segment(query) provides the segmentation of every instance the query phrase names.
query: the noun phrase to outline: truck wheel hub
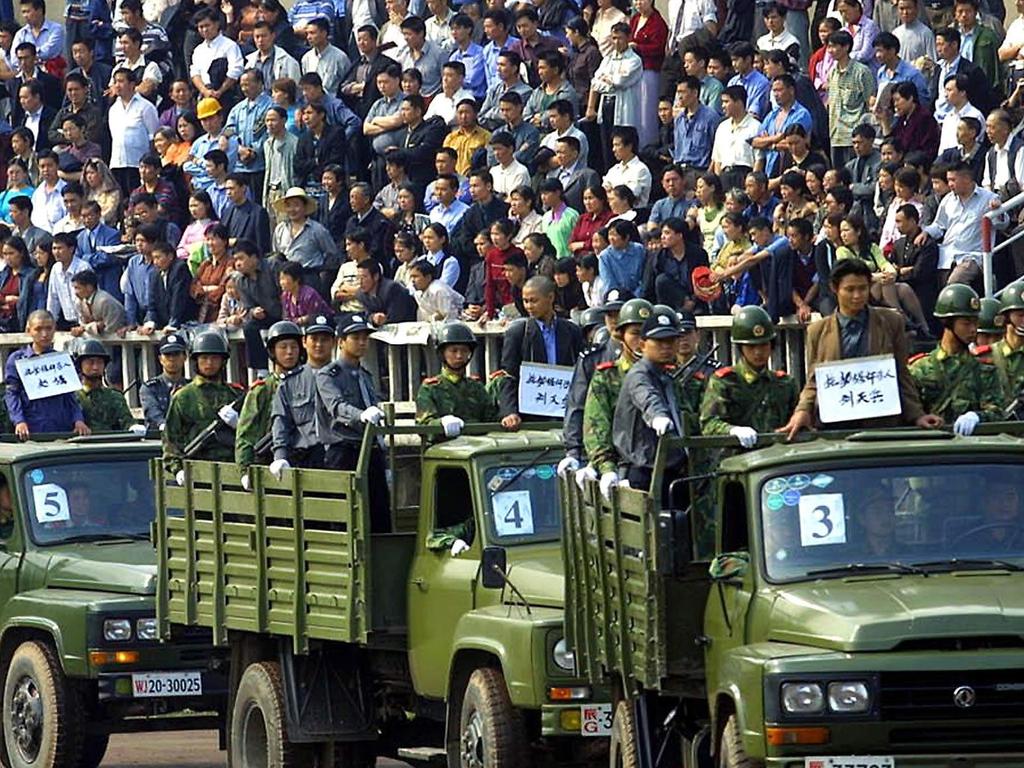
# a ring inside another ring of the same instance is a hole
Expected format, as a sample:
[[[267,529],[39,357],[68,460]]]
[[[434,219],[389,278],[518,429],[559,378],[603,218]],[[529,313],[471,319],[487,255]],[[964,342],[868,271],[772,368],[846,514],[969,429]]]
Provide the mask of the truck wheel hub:
[[[483,731],[483,718],[479,711],[473,711],[463,730],[462,741],[462,768],[483,768],[485,751]]]
[[[14,690],[11,705],[11,729],[19,751],[26,760],[31,762],[38,756],[43,726],[43,712],[41,696],[36,682],[30,677],[26,676],[19,681]]]

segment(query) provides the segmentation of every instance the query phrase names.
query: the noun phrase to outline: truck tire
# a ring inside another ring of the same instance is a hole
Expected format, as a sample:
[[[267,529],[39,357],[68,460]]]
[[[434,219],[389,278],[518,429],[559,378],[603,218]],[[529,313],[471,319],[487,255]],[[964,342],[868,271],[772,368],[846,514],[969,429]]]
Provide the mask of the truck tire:
[[[299,768],[300,763],[305,765],[306,761],[299,759],[301,750],[290,743],[286,730],[284,698],[280,668],[276,662],[262,662],[251,664],[243,673],[235,698],[231,721],[229,750],[230,764],[233,768]]]
[[[721,768],[758,768],[759,764],[746,755],[736,715],[732,714],[728,719],[723,729],[720,742],[717,765]]]
[[[479,668],[471,674],[463,696],[459,720],[459,735],[454,756],[449,749],[449,768],[524,768],[528,765],[530,750],[521,714],[511,703],[503,673],[495,668]]]
[[[30,768],[35,765],[50,768],[77,768],[82,754],[82,712],[73,683],[66,678],[53,648],[44,642],[26,641],[16,649],[11,659],[4,684],[2,714],[7,758],[12,768]]]
[[[613,718],[609,750],[609,768],[634,768],[638,767],[635,720],[630,700],[621,700],[616,706]]]

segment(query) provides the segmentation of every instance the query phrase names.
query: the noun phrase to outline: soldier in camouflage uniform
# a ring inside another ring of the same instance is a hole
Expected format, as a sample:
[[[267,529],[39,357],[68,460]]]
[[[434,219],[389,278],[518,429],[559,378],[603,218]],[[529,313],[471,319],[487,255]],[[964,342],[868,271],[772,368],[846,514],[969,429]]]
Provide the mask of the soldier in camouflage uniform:
[[[643,343],[641,333],[643,324],[652,315],[652,305],[644,299],[630,299],[620,310],[616,333],[621,343],[621,352],[616,360],[602,362],[597,365],[588,389],[583,412],[583,446],[589,461],[588,466],[577,471],[576,480],[582,489],[586,479],[597,479],[609,473],[616,474],[618,470],[619,457],[613,442],[612,427],[615,410],[624,377],[635,362],[642,354]]]
[[[1002,339],[1005,331],[1003,314],[1003,306],[1001,300],[994,298],[982,298],[980,302],[979,325],[974,347],[992,346]]]
[[[146,427],[152,430],[163,430],[172,395],[189,381],[184,376],[186,345],[183,335],[173,332],[163,339],[158,349],[158,361],[162,368],[162,374],[146,381],[140,386],[139,395]]]
[[[975,291],[965,284],[951,284],[942,289],[936,301],[934,316],[942,321],[944,328],[938,345],[931,353],[923,353],[910,358],[908,365],[910,374],[919,391],[924,409],[939,416],[948,423],[953,422],[954,433],[961,435],[971,435],[980,421],[995,421],[1002,417],[1003,392],[994,375],[985,373],[984,367],[987,363],[971,354],[970,347],[976,336],[980,306],[980,301]]]
[[[798,401],[798,388],[795,380],[782,370],[769,370],[772,342],[776,337],[776,330],[767,312],[758,306],[746,306],[734,317],[731,328],[731,342],[739,347],[740,355],[735,365],[720,368],[708,379],[701,406],[700,419],[702,433],[706,435],[733,435],[744,448],[756,445],[758,433],[774,431],[786,424]]]
[[[255,447],[270,431],[273,398],[284,375],[300,363],[302,350],[302,330],[292,321],[278,321],[269,328],[265,342],[269,358],[275,369],[267,378],[255,381],[246,396],[240,412],[235,438],[235,461],[243,471],[242,484],[249,491],[250,478],[247,473],[248,467],[259,460]]]
[[[1002,326],[1005,330],[1005,337],[992,345],[991,358],[997,369],[1000,383],[1004,393],[1004,406],[1008,406],[1016,402],[1024,391],[1024,280],[1009,284],[1002,292],[1000,297]]]
[[[110,353],[100,341],[93,339],[83,341],[75,354],[75,361],[82,379],[83,388],[77,393],[86,424],[95,432],[106,431],[126,431],[136,424],[123,394],[103,385],[104,371],[111,358]]]
[[[438,376],[425,379],[416,395],[416,423],[439,425],[444,428],[446,437],[455,437],[460,433],[466,422],[492,422],[498,419],[497,404],[478,377],[467,375],[467,369],[477,346],[477,341],[469,327],[462,322],[450,322],[444,324],[436,334],[436,348],[442,364],[441,372]]]
[[[225,338],[215,331],[207,331],[198,335],[192,342],[190,352],[197,373],[193,380],[176,392],[172,398],[163,435],[163,456],[165,467],[174,474],[179,485],[185,481],[182,463],[185,458],[229,462],[234,459],[234,433],[238,420],[237,410],[244,395],[244,388],[223,381],[229,352]],[[211,437],[204,445],[189,456],[184,455],[186,445],[210,426],[214,427]]]

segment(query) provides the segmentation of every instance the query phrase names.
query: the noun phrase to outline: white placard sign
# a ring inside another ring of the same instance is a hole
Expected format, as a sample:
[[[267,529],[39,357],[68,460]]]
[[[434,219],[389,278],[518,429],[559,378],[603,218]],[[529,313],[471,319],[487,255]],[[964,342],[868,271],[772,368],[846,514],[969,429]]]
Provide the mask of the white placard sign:
[[[32,486],[33,499],[36,518],[38,522],[43,524],[70,521],[70,516],[68,499],[64,488],[54,483],[47,483]]]
[[[16,360],[16,366],[22,385],[29,400],[34,400],[79,391],[82,387],[77,371],[69,353],[65,352],[54,352],[46,354]]]
[[[801,496],[799,500],[799,518],[801,543],[803,547],[846,543],[846,535],[844,502],[842,494],[810,494]]]
[[[895,358],[891,354],[818,364],[814,369],[817,386],[817,401],[820,420],[825,424],[898,415],[902,410]]]
[[[500,536],[513,536],[530,535],[534,533],[531,499],[529,491],[508,491],[494,494],[491,500],[492,506],[492,512],[496,533]]]
[[[566,402],[573,374],[573,367],[555,366],[544,364],[523,362],[520,370],[518,394],[519,398],[519,413],[556,418],[563,418],[565,414]]]

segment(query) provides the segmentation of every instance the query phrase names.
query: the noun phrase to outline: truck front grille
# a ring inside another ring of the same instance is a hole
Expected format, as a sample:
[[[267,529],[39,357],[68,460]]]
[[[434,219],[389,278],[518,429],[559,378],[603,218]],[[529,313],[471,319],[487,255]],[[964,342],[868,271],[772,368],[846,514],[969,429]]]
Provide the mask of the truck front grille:
[[[881,716],[883,720],[893,721],[965,720],[974,719],[1018,718],[1024,716],[1024,669],[988,670],[925,672],[890,672],[881,674]]]

